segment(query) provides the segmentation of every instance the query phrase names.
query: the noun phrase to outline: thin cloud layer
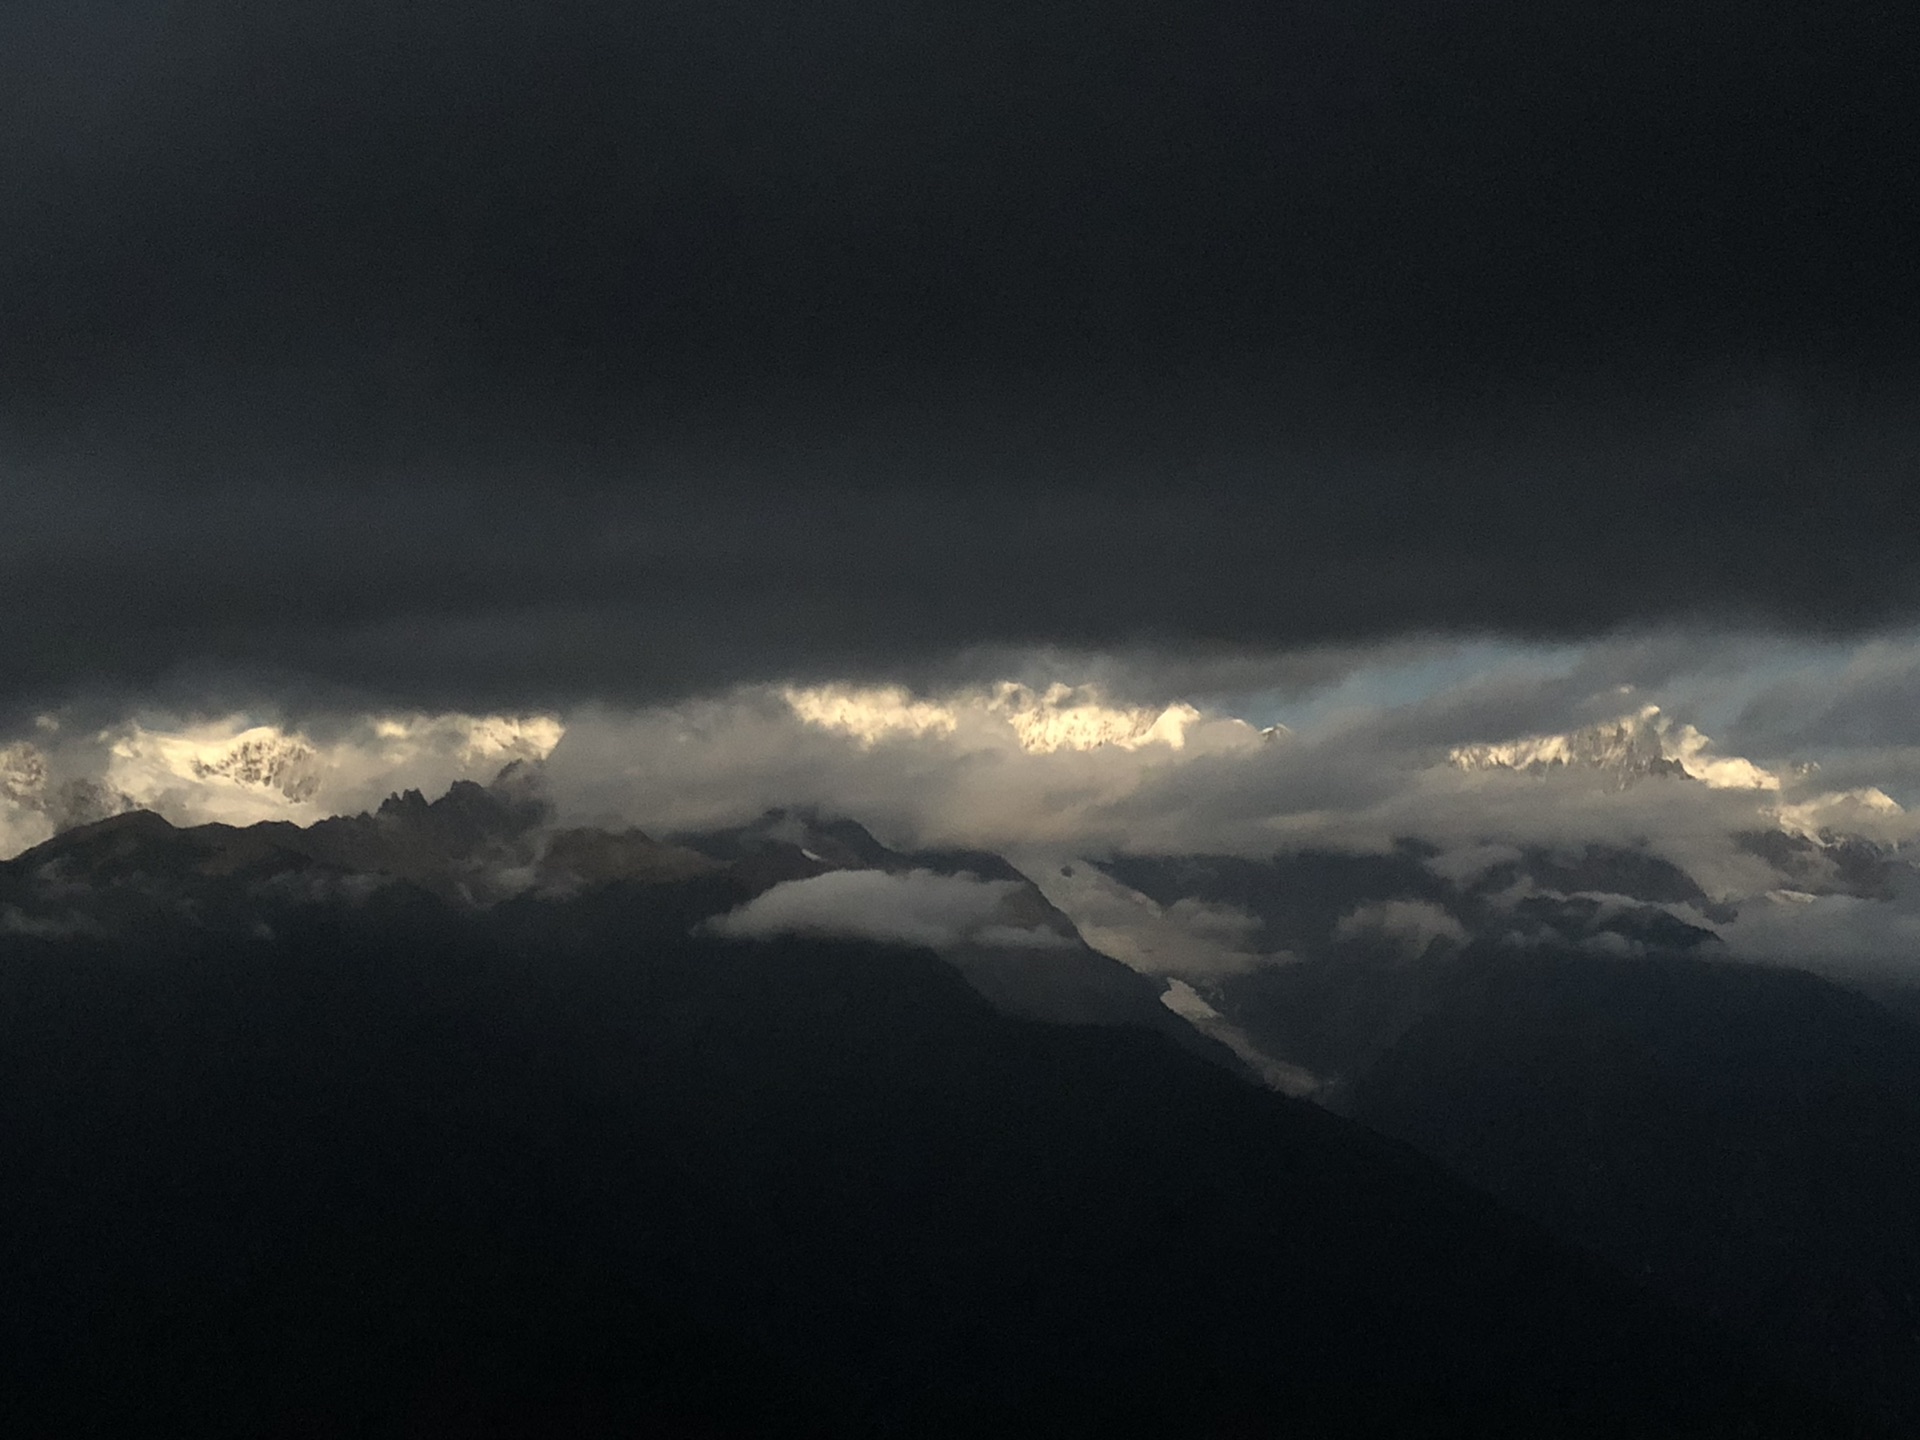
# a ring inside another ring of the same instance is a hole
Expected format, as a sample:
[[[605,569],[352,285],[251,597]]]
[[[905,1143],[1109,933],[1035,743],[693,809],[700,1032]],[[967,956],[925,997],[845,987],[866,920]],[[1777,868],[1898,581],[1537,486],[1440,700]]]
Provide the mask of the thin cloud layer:
[[[1407,958],[1416,959],[1425,956],[1435,943],[1462,945],[1469,939],[1464,927],[1443,909],[1430,903],[1416,900],[1367,902],[1341,918],[1334,930],[1335,938],[1341,940],[1380,940],[1402,952]]]
[[[1082,856],[1068,850],[1026,850],[1010,851],[1010,857],[1053,905],[1069,916],[1088,944],[1143,974],[1202,981],[1291,960],[1292,955],[1262,952],[1255,939],[1259,921],[1237,907],[1187,897],[1165,906],[1113,880]]]
[[[1023,889],[1019,881],[982,879],[970,874],[945,875],[922,869],[900,874],[848,869],[778,884],[739,908],[706,924],[711,933],[732,938],[751,939],[790,935],[842,936],[944,949],[966,944],[1035,949],[1057,948],[1074,943],[1048,929],[1011,924],[1005,912],[1009,899]]]
[[[1912,984],[1920,979],[1920,891],[1908,890],[1887,900],[1838,895],[1785,894],[1774,897],[1771,903],[1746,907],[1719,931],[1732,953],[1745,958],[1843,976],[1863,976]]]

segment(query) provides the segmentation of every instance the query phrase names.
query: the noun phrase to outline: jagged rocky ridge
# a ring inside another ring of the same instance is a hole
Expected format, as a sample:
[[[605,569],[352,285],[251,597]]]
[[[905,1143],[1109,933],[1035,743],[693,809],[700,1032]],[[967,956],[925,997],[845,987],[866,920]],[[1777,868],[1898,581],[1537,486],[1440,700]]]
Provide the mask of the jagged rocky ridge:
[[[942,955],[984,996],[1010,1014],[1055,1022],[1144,1025],[1233,1070],[1242,1062],[1160,1002],[1166,982],[1136,973],[1087,947],[1067,918],[1001,857],[974,851],[895,852],[854,822],[778,810],[747,826],[661,842],[641,832],[555,827],[535,772],[514,764],[489,786],[461,780],[435,801],[413,789],[391,797],[372,813],[328,819],[303,827],[286,822],[178,827],[147,811],[128,812],[75,829],[0,865],[0,932],[129,934],[159,916],[225,931],[269,934],[307,905],[362,902],[377,889],[399,885],[460,906],[485,907],[518,896],[557,903],[607,885],[648,889],[659,912],[690,928],[729,912],[780,884],[852,869],[901,874],[918,871],[1004,882],[996,916],[1000,928],[1045,937],[1051,944],[1011,946],[965,936],[940,947]]]

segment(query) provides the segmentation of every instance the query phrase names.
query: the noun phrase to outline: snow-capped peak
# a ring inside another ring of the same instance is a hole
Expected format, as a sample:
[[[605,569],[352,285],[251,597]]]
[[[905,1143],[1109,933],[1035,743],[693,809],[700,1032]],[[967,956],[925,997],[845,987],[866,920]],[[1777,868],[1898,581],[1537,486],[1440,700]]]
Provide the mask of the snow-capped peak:
[[[238,736],[224,751],[209,758],[195,755],[188,762],[192,774],[203,779],[222,777],[237,783],[275,791],[296,803],[312,800],[321,786],[323,767],[316,750],[301,737],[284,734],[270,727],[257,727]]]
[[[1023,685],[1005,682],[997,686],[988,707],[1005,717],[1027,751],[1045,753],[1064,748],[1086,750],[1108,745],[1131,750],[1150,744],[1162,744],[1177,750],[1185,746],[1187,729],[1202,718],[1199,709],[1179,701],[1158,711],[1148,707],[1111,707],[1095,689],[1055,683],[1042,693]]]
[[[1559,768],[1587,769],[1614,774],[1622,784],[1647,776],[1662,775],[1688,777],[1716,789],[1779,790],[1780,777],[1744,758],[1714,755],[1711,740],[1690,724],[1676,724],[1650,704],[1633,713],[1562,734],[1537,735],[1496,743],[1459,746],[1449,751],[1449,763],[1462,770],[1515,770],[1538,774]]]

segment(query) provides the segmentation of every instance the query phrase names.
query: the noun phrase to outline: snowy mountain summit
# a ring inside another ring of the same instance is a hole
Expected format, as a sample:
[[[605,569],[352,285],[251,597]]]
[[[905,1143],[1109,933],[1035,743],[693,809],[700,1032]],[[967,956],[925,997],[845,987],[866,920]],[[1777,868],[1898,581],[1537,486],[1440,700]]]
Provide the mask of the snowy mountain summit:
[[[1653,776],[1684,777],[1717,789],[1780,790],[1781,777],[1743,758],[1716,756],[1711,740],[1691,724],[1675,723],[1650,704],[1633,713],[1562,734],[1530,736],[1504,742],[1458,746],[1449,751],[1449,763],[1466,771],[1510,770],[1541,774],[1561,769],[1598,771],[1612,776],[1622,786]]]
[[[238,736],[226,750],[207,759],[196,755],[188,761],[192,774],[198,778],[227,778],[235,783],[275,791],[296,803],[311,800],[319,793],[325,766],[315,749],[299,737],[286,735],[271,727],[256,727]]]

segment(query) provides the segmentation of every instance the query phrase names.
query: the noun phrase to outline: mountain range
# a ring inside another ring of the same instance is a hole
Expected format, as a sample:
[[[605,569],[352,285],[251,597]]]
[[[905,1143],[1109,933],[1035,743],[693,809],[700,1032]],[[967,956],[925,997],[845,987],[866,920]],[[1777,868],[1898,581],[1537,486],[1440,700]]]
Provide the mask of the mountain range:
[[[139,810],[77,827],[0,865],[0,938],[12,1034],[9,1125],[30,1156],[14,1256],[28,1293],[64,1319],[21,1342],[69,1385],[26,1387],[50,1415],[86,1414],[99,1372],[190,1312],[169,1378],[136,1367],[103,1404],[184,1406],[214,1431],[317,1405],[325,1425],[395,1426],[412,1405],[550,1409],[577,1400],[765,1432],[774,1413],[823,1433],[1082,1422],[1123,1396],[1179,1433],[1276,1433],[1270,1417],[1307,1408],[1307,1433],[1374,1433],[1420,1415],[1431,1433],[1869,1433],[1916,1417],[1920,1028],[1821,978],[1731,962],[1672,907],[1711,904],[1681,869],[1638,850],[1524,851],[1462,884],[1411,842],[1386,855],[1118,856],[1046,869],[978,851],[895,851],[851,819],[776,810],[745,826],[666,837],[556,825],[535,767],[511,765],[496,779],[309,825],[178,826]],[[477,1320],[458,1268],[498,1243],[537,1273],[491,1274],[500,1307],[557,1306],[554,1335],[594,1334],[590,1376],[546,1351],[519,1380],[479,1377],[474,1357],[519,1351],[500,1310]],[[1770,864],[1825,864],[1856,892],[1903,881],[1897,854],[1779,830]],[[624,1278],[609,1291],[514,1210],[581,1224],[582,1195]],[[313,1245],[356,1278],[320,1308],[317,1371],[278,1351],[317,1280],[302,1258]],[[478,1206],[461,1260],[407,1280],[418,1229]],[[1799,1431],[1766,1429],[1746,1354],[1777,1367]],[[665,1208],[650,1241],[617,1236],[611,1195]],[[330,1365],[368,1378],[364,1411],[322,1400]],[[292,1175],[353,1191],[324,1216],[295,1204]],[[1006,1235],[1020,1263],[951,1291],[962,1252],[991,1267]],[[628,1389],[604,1378],[626,1345],[655,1357]],[[414,1172],[394,1144],[446,1159],[459,1183]],[[610,1175],[578,1149],[581,1124],[628,1167]],[[417,1217],[394,1221],[379,1194],[391,1170]],[[408,1313],[406,1338],[367,1319],[373,1303]],[[1520,916],[1539,927],[1525,945],[1488,937]],[[1424,1358],[1387,1361],[1382,1334]],[[668,1383],[693,1354],[703,1382]],[[721,1390],[773,1408],[733,1412]],[[433,1351],[420,1327],[462,1336]]]

